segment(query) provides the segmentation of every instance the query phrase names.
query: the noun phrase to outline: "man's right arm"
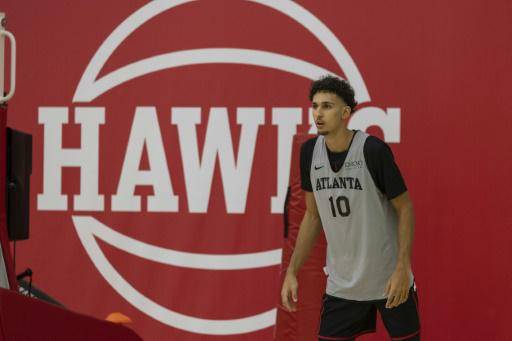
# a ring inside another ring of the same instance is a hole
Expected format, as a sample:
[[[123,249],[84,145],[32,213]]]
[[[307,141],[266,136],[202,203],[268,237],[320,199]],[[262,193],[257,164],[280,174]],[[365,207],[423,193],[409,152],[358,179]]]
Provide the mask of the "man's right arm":
[[[299,231],[295,246],[285,278],[281,293],[282,302],[285,308],[291,311],[296,311],[297,293],[298,285],[296,276],[300,268],[308,256],[317,239],[322,227],[319,215],[314,196],[312,192],[305,191],[306,211],[300,225]]]

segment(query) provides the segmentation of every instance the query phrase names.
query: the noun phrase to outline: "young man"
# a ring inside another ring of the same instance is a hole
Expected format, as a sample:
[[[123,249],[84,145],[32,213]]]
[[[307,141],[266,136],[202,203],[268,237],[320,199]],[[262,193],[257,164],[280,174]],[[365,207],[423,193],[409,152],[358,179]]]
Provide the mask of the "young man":
[[[328,243],[326,265],[328,276],[320,323],[319,340],[354,340],[357,336],[375,331],[377,309],[379,311],[387,330],[393,340],[419,340],[419,322],[416,291],[413,279],[410,260],[414,229],[414,218],[412,204],[402,177],[390,149],[384,142],[361,131],[347,129],[348,121],[357,104],[354,98],[354,91],[347,81],[329,75],[312,83],[310,94],[318,136],[305,142],[301,149],[301,165],[302,187],[305,192],[306,208],[293,254],[286,274],[281,293],[283,305],[292,312],[296,307],[298,285],[296,275],[315,242],[322,226]]]

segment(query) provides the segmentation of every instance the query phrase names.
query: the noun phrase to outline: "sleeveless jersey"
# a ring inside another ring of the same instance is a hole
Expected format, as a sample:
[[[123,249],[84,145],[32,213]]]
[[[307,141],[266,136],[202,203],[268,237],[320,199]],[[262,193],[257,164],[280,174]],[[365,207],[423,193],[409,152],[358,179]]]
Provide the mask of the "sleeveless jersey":
[[[394,208],[391,203],[376,186],[366,164],[363,152],[365,140],[369,135],[361,131],[356,131],[346,157],[344,164],[337,173],[332,170],[329,161],[324,136],[318,136],[313,152],[311,167],[311,182],[317,206],[327,241],[326,271],[328,275],[326,293],[333,296],[360,301],[384,299],[385,286],[395,268],[398,256],[398,219]],[[411,272],[410,277],[410,285],[414,284]]]

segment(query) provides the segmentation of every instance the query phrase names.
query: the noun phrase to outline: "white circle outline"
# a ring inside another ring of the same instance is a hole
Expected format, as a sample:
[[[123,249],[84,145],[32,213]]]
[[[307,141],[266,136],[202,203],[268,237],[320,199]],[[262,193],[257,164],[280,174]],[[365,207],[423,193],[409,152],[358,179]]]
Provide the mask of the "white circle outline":
[[[152,255],[147,253],[147,250],[137,250],[129,249],[129,245],[116,245],[124,240],[116,238],[129,238],[109,229],[91,216],[72,216],[76,231],[83,246],[96,268],[113,289],[131,304],[138,309],[149,316],[169,326],[194,333],[213,335],[231,335],[249,333],[269,327],[275,324],[276,310],[272,309],[261,313],[243,318],[224,320],[203,319],[178,313],[159,304],[142,294],[126,281],[112,265],[101,250],[97,242],[96,237],[131,254],[143,253],[145,259],[151,259]]]
[[[73,102],[89,102],[110,89],[128,80],[153,72],[169,68],[187,65],[187,61],[178,57],[184,57],[176,53],[170,53],[153,57],[131,64],[102,77],[99,81],[96,78],[108,59],[124,40],[143,24],[157,15],[165,11],[183,4],[199,0],[159,0],[148,3],[131,15],[117,27],[101,45],[87,66],[79,82],[73,98]],[[356,91],[356,99],[360,104],[371,100],[365,84],[356,65],[348,52],[330,29],[311,13],[304,8],[292,1],[284,0],[245,0],[266,6],[284,14],[293,19],[314,35],[328,50],[348,79]],[[278,69],[300,75],[312,80],[326,73],[335,74],[324,69],[288,56],[257,50],[229,49],[204,49],[200,50],[180,51],[184,53],[188,52],[192,57],[192,64],[206,63],[211,62],[221,63],[223,55],[218,55],[219,50],[225,50],[225,62],[258,65]],[[266,63],[260,65],[257,58],[246,54],[251,51],[262,54]],[[310,70],[315,70],[318,72],[295,72],[297,67],[305,66]],[[150,66],[149,61],[158,62],[159,68],[155,69]],[[295,67],[283,67],[287,62],[291,63]],[[215,54],[208,55],[208,52],[218,52]],[[140,69],[141,66],[148,67],[148,69]],[[237,51],[242,54],[237,58]],[[127,73],[128,71],[137,73],[133,74]],[[213,59],[208,61],[209,55]],[[202,55],[198,56],[199,51]]]
[[[198,0],[157,0],[149,3],[132,14],[117,27],[102,44],[86,67],[75,92],[73,102],[89,102],[118,85],[149,73],[181,66],[209,63],[231,63],[255,65],[286,71],[313,80],[324,74],[336,74],[323,68],[292,57],[266,51],[242,49],[202,49],[172,52],[138,61],[114,71],[97,80],[97,76],[110,56],[127,37],[143,24],[157,15],[174,7]],[[202,319],[177,313],[159,305],[137,291],[117,272],[105,257],[95,240],[94,227],[94,218],[86,216],[79,217],[73,216],[75,227],[83,245],[98,270],[112,287],[133,305],[146,314],[170,326],[199,334],[220,335],[231,335],[251,332],[273,326],[277,310],[273,309],[263,313],[240,319],[226,320],[212,320]],[[317,38],[327,49],[345,74],[356,91],[356,100],[361,103],[370,101],[369,93],[356,65],[342,44],[326,25],[304,8],[292,1],[284,0],[245,0],[269,7],[290,17],[303,26]],[[225,260],[241,255],[225,255]],[[282,250],[278,249],[260,253],[267,254]]]

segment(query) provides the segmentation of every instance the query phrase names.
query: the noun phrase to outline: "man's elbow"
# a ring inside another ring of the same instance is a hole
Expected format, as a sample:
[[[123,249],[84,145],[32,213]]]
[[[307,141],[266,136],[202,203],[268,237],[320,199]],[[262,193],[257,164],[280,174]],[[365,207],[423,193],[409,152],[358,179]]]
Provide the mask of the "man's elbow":
[[[404,192],[395,198],[391,200],[392,203],[399,216],[405,215],[407,216],[414,217],[414,209],[412,201],[408,193],[409,192]]]

